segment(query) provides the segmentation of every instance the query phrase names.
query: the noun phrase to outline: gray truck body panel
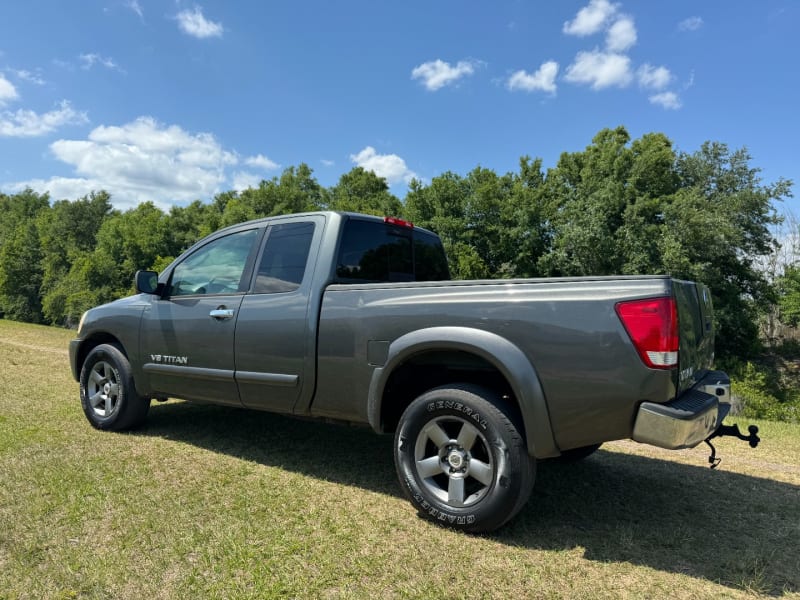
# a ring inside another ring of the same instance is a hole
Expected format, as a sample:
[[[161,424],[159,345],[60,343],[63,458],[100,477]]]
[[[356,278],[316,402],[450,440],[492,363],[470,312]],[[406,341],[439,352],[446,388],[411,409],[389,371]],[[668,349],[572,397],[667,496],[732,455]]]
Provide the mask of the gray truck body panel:
[[[147,396],[170,396],[277,412],[369,424],[376,432],[386,430],[387,385],[403,366],[428,356],[471,357],[489,374],[501,374],[518,405],[530,454],[540,458],[559,455],[559,451],[632,436],[641,403],[663,404],[699,385],[714,356],[710,301],[704,287],[663,276],[336,284],[336,255],[343,223],[356,216],[339,213],[311,213],[254,221],[222,230],[197,243],[163,272],[158,281],[166,287],[176,266],[206,245],[229,234],[253,230],[254,241],[240,288],[231,292],[180,296],[141,294],[90,310],[69,350],[73,374],[78,380],[82,359],[95,344],[116,340],[131,362],[138,393]],[[619,301],[664,296],[676,297],[681,326],[680,366],[675,370],[650,369],[644,365],[614,309]],[[276,224],[313,223],[314,231],[304,274],[296,289],[281,293],[254,293],[256,276],[253,266]],[[658,420],[644,421],[649,436],[658,444]],[[480,382],[480,370],[469,374]]]

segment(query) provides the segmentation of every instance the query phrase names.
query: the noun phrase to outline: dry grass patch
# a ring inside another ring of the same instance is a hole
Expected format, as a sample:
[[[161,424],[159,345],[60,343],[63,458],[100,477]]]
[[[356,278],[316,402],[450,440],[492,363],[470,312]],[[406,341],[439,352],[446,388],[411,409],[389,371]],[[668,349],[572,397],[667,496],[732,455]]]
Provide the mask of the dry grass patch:
[[[534,497],[516,520],[493,536],[476,537],[441,529],[419,519],[400,494],[391,459],[391,439],[368,432],[235,409],[174,402],[154,405],[145,428],[127,435],[93,431],[82,414],[64,351],[70,332],[0,321],[0,598],[267,598],[271,597],[370,598],[442,597],[451,598],[613,598],[797,596],[800,589],[800,514],[800,427],[761,422],[763,443],[756,451],[734,440],[719,440],[720,469],[712,471],[705,466],[705,447],[672,454],[625,441],[612,444],[577,465],[540,464]]]

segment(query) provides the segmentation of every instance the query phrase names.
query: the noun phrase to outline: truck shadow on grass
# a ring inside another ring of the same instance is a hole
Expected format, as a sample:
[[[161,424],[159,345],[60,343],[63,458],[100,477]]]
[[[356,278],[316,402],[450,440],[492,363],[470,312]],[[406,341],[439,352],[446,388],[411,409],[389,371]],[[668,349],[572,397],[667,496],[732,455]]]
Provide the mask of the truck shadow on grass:
[[[528,504],[510,524],[489,538],[511,546],[560,551],[582,549],[586,559],[602,562],[624,562],[707,580],[736,589],[775,596],[800,591],[800,486],[726,471],[709,469],[701,463],[695,466],[657,459],[601,450],[582,462],[569,465],[546,461],[538,464],[536,487]],[[344,427],[231,408],[178,403],[153,406],[148,423],[138,434],[178,440],[215,451],[325,480],[358,487],[398,497],[402,495],[394,473],[391,436],[377,436],[368,429]]]

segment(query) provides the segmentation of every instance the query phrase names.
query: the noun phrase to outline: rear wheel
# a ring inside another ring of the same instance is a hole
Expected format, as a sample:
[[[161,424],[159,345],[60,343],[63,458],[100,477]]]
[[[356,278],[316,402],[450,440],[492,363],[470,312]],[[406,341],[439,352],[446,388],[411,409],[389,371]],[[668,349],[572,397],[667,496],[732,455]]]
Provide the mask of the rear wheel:
[[[514,516],[528,500],[534,481],[535,462],[530,460],[520,428],[512,420],[510,411],[499,397],[491,391],[477,386],[462,384],[433,389],[417,398],[402,415],[395,437],[395,460],[398,476],[406,494],[422,516],[439,524],[470,532],[487,532],[499,528]]]
[[[83,364],[80,376],[80,393],[82,408],[89,422],[96,428],[106,430],[123,430],[138,426],[145,420],[150,404],[150,399],[137,394],[129,362],[122,351],[116,346],[109,344],[101,344],[93,349],[86,358]]]

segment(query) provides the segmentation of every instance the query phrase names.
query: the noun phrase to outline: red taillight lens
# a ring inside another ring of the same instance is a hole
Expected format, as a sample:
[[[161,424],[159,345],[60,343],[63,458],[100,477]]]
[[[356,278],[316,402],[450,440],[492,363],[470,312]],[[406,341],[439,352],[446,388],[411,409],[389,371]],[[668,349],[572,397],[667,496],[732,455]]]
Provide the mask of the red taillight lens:
[[[408,228],[412,228],[414,227],[412,222],[408,221],[395,217],[385,216],[383,220],[385,223],[389,224]]]
[[[677,310],[675,300],[670,297],[662,297],[622,302],[616,304],[616,311],[622,323],[634,344],[638,353],[648,367],[660,369],[669,369],[678,365],[679,337]]]

